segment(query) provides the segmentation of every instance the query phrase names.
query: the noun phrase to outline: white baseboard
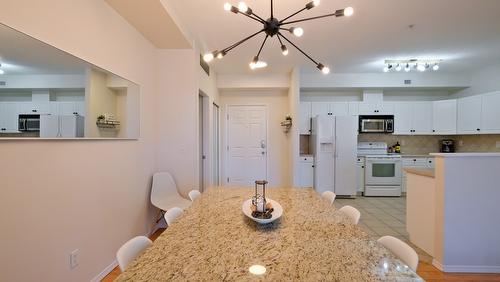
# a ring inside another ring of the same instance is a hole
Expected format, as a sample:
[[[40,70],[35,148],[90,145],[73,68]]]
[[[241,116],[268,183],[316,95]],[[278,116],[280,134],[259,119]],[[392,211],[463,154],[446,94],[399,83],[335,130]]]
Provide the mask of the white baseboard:
[[[463,265],[445,265],[441,264],[438,260],[433,259],[432,264],[433,265],[441,271],[443,272],[450,273],[500,273],[500,266],[485,266]]]
[[[110,264],[102,271],[96,276],[92,279],[89,281],[94,282],[99,282],[118,266],[118,263],[116,259]],[[153,234],[159,229],[161,228],[165,228],[165,224],[160,221],[159,223],[155,225],[149,233],[144,236],[149,237]]]
[[[116,259],[111,263],[111,264],[107,266],[104,270],[92,279],[91,278],[91,282],[99,282],[111,272],[114,268],[118,266],[118,263]]]

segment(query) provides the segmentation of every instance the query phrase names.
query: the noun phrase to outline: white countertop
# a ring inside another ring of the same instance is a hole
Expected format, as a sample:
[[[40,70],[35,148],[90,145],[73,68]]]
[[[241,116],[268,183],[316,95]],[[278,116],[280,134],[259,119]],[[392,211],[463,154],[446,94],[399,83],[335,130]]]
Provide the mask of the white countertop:
[[[441,157],[500,157],[500,153],[495,153],[489,152],[491,153],[433,153],[429,154],[432,156]]]

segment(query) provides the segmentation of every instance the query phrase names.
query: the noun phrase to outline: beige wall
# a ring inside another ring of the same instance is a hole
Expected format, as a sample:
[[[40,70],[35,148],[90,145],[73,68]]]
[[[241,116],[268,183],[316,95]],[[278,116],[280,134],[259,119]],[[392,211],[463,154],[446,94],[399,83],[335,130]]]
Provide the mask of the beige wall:
[[[64,50],[83,58],[96,65],[133,81],[141,85],[141,138],[136,141],[11,141],[0,141],[0,224],[0,281],[89,281],[113,261],[118,247],[133,236],[147,234],[152,228],[156,211],[150,208],[149,195],[151,176],[156,169],[156,74],[157,56],[154,47],[103,1],[97,0],[51,0],[41,1],[19,0],[1,0],[0,21]],[[72,271],[69,266],[69,252],[80,249],[80,265]]]
[[[221,116],[225,117],[228,105],[267,105],[268,109],[268,177],[269,185],[273,187],[288,187],[291,183],[291,175],[290,171],[291,167],[290,144],[289,146],[290,138],[283,131],[280,122],[284,120],[289,111],[289,103],[287,95],[287,91],[273,90],[249,90],[243,91],[221,92],[220,98],[221,110]],[[226,122],[225,118],[221,118],[221,140],[225,149],[225,146],[227,133]],[[226,179],[225,171],[226,161],[226,150],[222,150],[222,179]]]
[[[118,137],[118,131],[114,129],[101,129],[97,127],[96,122],[98,116],[109,113],[113,114],[117,119],[117,92],[114,90],[108,87],[108,74],[103,72],[92,69],[87,71],[88,80],[86,92],[87,115],[85,120],[86,126],[85,136],[95,138],[103,137],[107,138]]]

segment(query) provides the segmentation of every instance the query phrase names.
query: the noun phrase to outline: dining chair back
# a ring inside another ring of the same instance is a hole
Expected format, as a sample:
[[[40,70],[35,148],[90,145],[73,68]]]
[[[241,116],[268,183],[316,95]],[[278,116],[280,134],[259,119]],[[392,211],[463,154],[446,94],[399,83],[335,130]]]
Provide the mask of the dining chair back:
[[[170,208],[172,209],[167,210],[164,216],[165,220],[166,221],[168,226],[170,226],[172,224],[182,215],[183,211],[181,208],[177,207]]]
[[[334,201],[336,197],[336,194],[334,192],[330,191],[326,191],[321,194],[321,197],[325,200],[331,205],[333,205]]]
[[[190,199],[190,200],[194,202],[197,198],[201,196],[201,193],[197,190],[191,190],[188,195]]]
[[[380,243],[388,249],[398,257],[402,261],[409,266],[412,270],[416,271],[418,266],[418,262],[419,260],[418,255],[414,249],[407,244],[401,240],[392,236],[384,236],[377,240]]]
[[[147,248],[152,245],[152,241],[148,238],[144,236],[138,236],[131,239],[121,246],[117,252],[116,256],[119,267],[122,272],[126,269],[129,264]]]
[[[354,225],[357,225],[359,221],[361,215],[359,211],[355,208],[351,206],[347,205],[343,207],[338,210],[340,211],[347,215],[351,220]]]
[[[181,196],[178,191],[177,186],[171,174],[167,172],[158,172],[153,175],[153,180],[151,194],[150,198],[153,205],[163,211],[166,211],[174,207],[180,207],[183,209],[189,208],[191,201]]]

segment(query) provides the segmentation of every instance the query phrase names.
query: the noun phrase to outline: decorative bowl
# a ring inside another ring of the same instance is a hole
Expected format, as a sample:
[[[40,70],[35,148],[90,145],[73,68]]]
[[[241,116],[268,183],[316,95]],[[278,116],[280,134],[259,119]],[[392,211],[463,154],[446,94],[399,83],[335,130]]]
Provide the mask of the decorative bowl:
[[[283,213],[283,209],[281,205],[277,202],[271,199],[267,199],[267,202],[271,204],[273,208],[272,217],[268,219],[266,219],[256,218],[252,216],[252,210],[251,208],[252,204],[252,200],[250,199],[246,201],[245,201],[242,206],[242,210],[245,215],[254,221],[260,224],[267,224],[272,222],[281,217]]]

